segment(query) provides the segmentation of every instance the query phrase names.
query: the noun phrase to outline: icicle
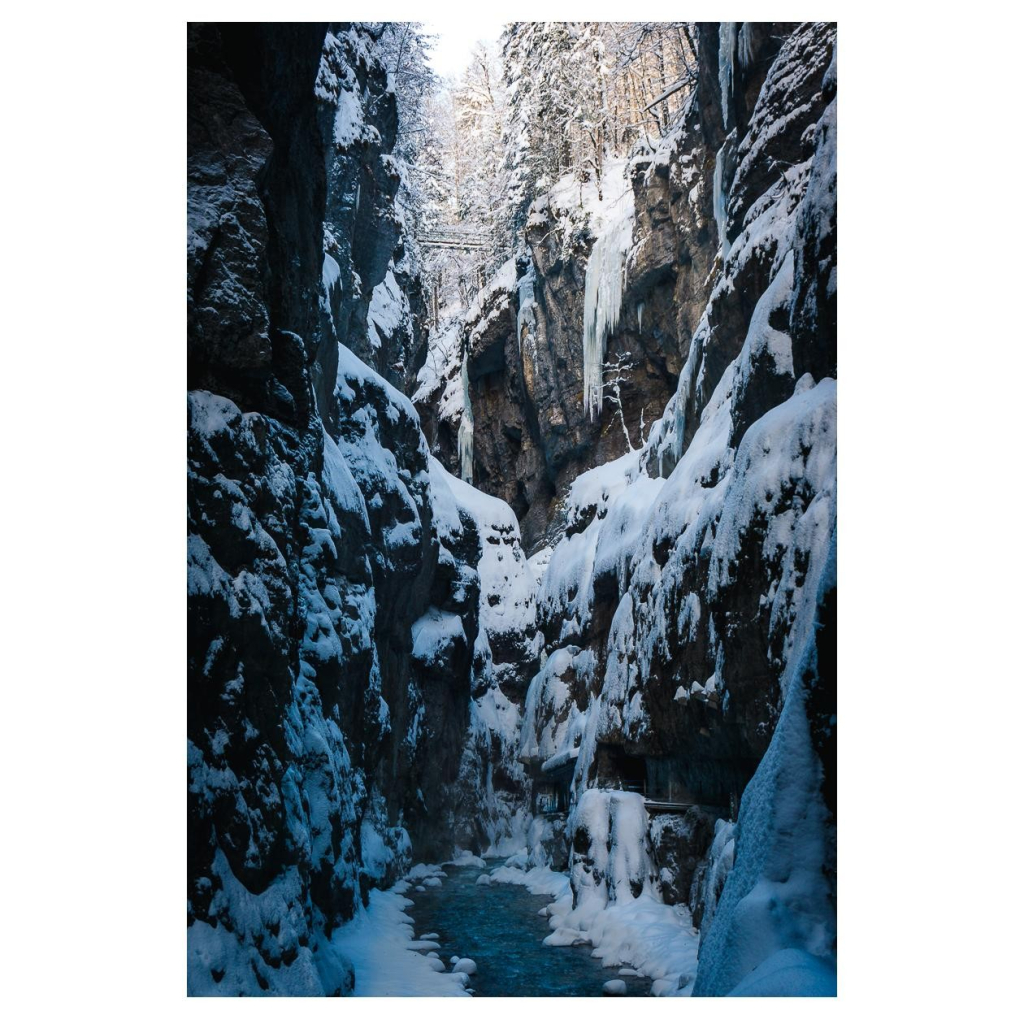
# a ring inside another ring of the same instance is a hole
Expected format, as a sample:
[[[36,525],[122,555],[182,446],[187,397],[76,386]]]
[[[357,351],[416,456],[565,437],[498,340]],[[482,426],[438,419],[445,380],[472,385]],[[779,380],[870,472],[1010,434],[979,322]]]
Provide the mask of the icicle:
[[[462,411],[458,435],[458,444],[461,478],[468,483],[472,483],[473,473],[473,431],[474,427],[470,396],[468,368],[468,348],[463,357],[461,374],[463,402]]]
[[[725,175],[724,167],[727,156],[726,152],[729,144],[728,139],[717,153],[713,181],[713,207],[714,217],[717,225],[723,264],[728,256],[730,248],[730,243],[727,236],[727,216],[728,186],[724,179]]]
[[[732,92],[734,76],[734,59],[736,48],[738,22],[721,22],[719,29],[719,81],[721,93],[721,103],[723,123],[723,128],[728,129],[729,112],[731,105]]]
[[[741,66],[745,69],[749,67],[753,61],[753,46],[752,23],[744,22],[739,32],[738,43],[738,55]]]
[[[672,451],[674,464],[678,464],[684,452],[684,446],[686,422],[686,404],[688,400],[688,388],[677,395],[677,402],[674,410],[673,425]]]
[[[616,200],[605,229],[596,240],[586,269],[584,309],[583,364],[584,409],[592,420],[599,418],[603,397],[603,366],[607,337],[618,327],[625,279],[626,258],[632,239],[634,216],[634,201],[632,189],[625,182],[623,195]]]
[[[637,304],[638,327],[638,331],[642,333],[642,326],[643,314],[645,310],[645,304],[641,302]]]

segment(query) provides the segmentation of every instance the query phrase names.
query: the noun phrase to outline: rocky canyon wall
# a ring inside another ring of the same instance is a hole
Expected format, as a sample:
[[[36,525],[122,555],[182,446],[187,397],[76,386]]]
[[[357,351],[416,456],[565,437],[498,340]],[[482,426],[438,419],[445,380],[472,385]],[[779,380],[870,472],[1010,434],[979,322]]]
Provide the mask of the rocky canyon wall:
[[[687,904],[703,938],[698,975],[664,991],[765,994],[784,977],[807,992],[835,985],[836,249],[836,30],[829,23],[701,24],[697,84],[675,129],[584,187],[557,185],[533,201],[519,249],[458,319],[426,339],[415,246],[399,210],[395,98],[375,51],[375,25],[189,26],[188,447],[188,859],[189,991],[198,994],[348,994],[353,968],[331,947],[332,932],[358,912],[370,887],[390,885],[416,859],[498,850],[567,869],[576,901],[648,898]],[[555,827],[529,818],[529,775],[571,777],[569,818]],[[595,415],[589,407],[597,330],[599,359],[621,368]],[[640,799],[590,791],[642,787],[674,812],[649,816]]]
[[[570,866],[601,864],[592,814],[581,816],[582,796],[593,788],[644,788],[651,799],[690,810],[652,816],[650,838],[663,898],[690,903],[704,938],[695,994],[726,994],[750,975],[753,993],[780,969],[799,987],[835,987],[835,732],[836,328],[836,78],[834,25],[700,25],[700,78],[679,132],[629,166],[637,205],[632,248],[627,258],[621,329],[609,338],[609,349],[642,347],[648,368],[663,360],[671,394],[642,446],[628,444],[608,410],[588,452],[564,464],[571,479],[539,552],[538,613],[546,660],[528,693],[522,756],[536,773],[574,763]],[[566,360],[581,364],[578,331],[548,324],[548,337],[568,338]],[[626,396],[626,426],[639,425],[638,390]],[[540,428],[540,447],[556,452],[563,436]],[[738,818],[716,851],[714,822]],[[482,429],[484,403],[473,408],[478,436]],[[511,290],[509,320],[518,314]]]
[[[189,26],[188,457],[188,877],[189,991],[198,994],[343,994],[352,990],[352,967],[330,947],[331,932],[357,912],[371,885],[387,885],[408,867],[412,849],[425,858],[448,855],[454,841],[478,853],[523,828],[524,779],[517,759],[519,708],[506,694],[522,693],[536,659],[533,592],[519,585],[525,565],[516,519],[502,503],[471,491],[430,460],[416,412],[399,388],[417,365],[419,291],[395,199],[398,183],[389,152],[395,137],[394,96],[373,50],[373,27],[342,25],[195,25]]]

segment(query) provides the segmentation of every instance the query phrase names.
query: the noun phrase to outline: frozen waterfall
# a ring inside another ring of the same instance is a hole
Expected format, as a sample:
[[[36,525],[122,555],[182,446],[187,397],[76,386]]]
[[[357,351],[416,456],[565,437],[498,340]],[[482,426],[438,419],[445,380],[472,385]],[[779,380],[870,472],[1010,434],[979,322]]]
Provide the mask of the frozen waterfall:
[[[607,337],[618,327],[626,272],[626,257],[632,242],[635,209],[633,192],[628,180],[622,183],[623,193],[612,204],[586,267],[583,348],[584,407],[592,420],[599,418],[603,396],[603,367]]]
[[[734,62],[737,45],[738,22],[721,22],[719,32],[719,54],[718,65],[723,127],[729,129],[729,110],[731,105],[734,76]]]

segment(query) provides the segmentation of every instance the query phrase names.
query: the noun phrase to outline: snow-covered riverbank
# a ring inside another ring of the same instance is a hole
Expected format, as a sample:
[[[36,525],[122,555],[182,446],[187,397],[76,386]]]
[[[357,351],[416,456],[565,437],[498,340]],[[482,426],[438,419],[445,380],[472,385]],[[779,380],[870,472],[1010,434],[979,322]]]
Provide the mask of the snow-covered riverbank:
[[[634,900],[598,906],[592,902],[573,910],[569,875],[543,867],[528,870],[515,866],[516,856],[488,871],[482,859],[465,855],[443,866],[418,864],[390,890],[371,890],[369,905],[333,936],[332,948],[354,965],[356,996],[466,996],[478,986],[489,995],[525,994],[515,989],[523,974],[537,985],[536,995],[598,995],[605,986],[628,982],[630,995],[690,995],[696,970],[698,937],[685,907],[667,905],[644,893]],[[534,896],[553,897],[547,905],[500,896],[497,889],[506,885],[520,886]],[[483,948],[487,936],[480,929],[480,921],[499,926],[505,936],[516,933],[495,949]],[[480,959],[484,974],[473,978],[457,967],[464,956]],[[439,911],[444,911],[441,936],[434,929]],[[455,948],[457,942],[481,944],[481,948]],[[545,937],[536,915],[545,917],[548,933]]]
[[[448,971],[438,958],[429,956],[433,943],[428,940],[415,942],[413,920],[406,912],[413,902],[404,895],[412,888],[412,881],[403,880],[388,890],[372,890],[368,907],[357,912],[355,918],[336,933],[332,943],[335,950],[352,962],[355,972],[354,996],[467,996],[466,974]],[[424,877],[437,878],[440,869],[434,869]]]
[[[573,910],[569,874],[538,867],[531,870],[502,866],[489,873],[494,882],[524,885],[532,892],[555,897],[545,910],[552,932],[544,942],[551,946],[586,944],[593,946],[593,955],[605,966],[631,969],[652,980],[651,994],[657,996],[690,996],[696,971],[699,935],[692,925],[689,912],[684,906],[669,906],[646,894],[626,902],[610,903],[600,908],[592,904]]]

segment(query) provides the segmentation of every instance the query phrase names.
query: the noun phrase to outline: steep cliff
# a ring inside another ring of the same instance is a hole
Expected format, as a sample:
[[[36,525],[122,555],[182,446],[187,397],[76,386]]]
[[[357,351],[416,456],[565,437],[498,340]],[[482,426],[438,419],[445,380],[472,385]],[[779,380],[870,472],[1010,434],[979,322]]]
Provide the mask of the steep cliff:
[[[347,994],[354,972],[331,938],[376,888],[393,884],[416,859],[441,860],[457,849],[512,854],[509,871],[547,864],[568,872],[569,894],[550,919],[559,942],[578,942],[608,906],[658,905],[648,943],[660,994],[826,992],[835,986],[836,80],[834,24],[701,24],[697,86],[671,133],[607,167],[602,186],[562,179],[533,200],[518,249],[464,311],[425,340],[415,244],[399,211],[395,97],[376,52],[379,25],[189,26],[188,542],[189,991],[199,994]],[[565,821],[530,816],[531,787],[547,779],[569,786]]]
[[[431,463],[412,403],[381,374],[399,381],[415,361],[417,297],[394,200],[397,182],[387,152],[394,139],[394,105],[367,26],[189,26],[188,764],[189,772],[189,991],[198,994],[344,994],[353,988],[352,967],[331,947],[331,933],[354,913],[371,886],[391,884],[408,866],[412,847],[423,857],[448,855],[454,839],[479,852],[523,828],[524,778],[515,757],[520,712],[504,693],[524,690],[536,648],[532,595],[517,583],[526,567],[514,515],[494,498],[482,505]]]
[[[674,327],[666,332],[662,308],[634,287],[614,305],[615,327],[606,333],[607,348],[593,362],[581,357],[581,341],[587,329],[588,309],[594,314],[591,334],[598,333],[602,294],[632,251],[634,187],[647,196],[637,177],[643,160],[611,163],[601,195],[593,182],[580,188],[568,177],[533,202],[518,255],[504,264],[463,316],[432,338],[431,353],[415,398],[437,455],[454,471],[459,460],[458,434],[464,406],[458,378],[465,363],[473,422],[472,478],[476,486],[507,501],[519,517],[527,549],[533,554],[560,525],[558,501],[578,474],[638,446],[674,391],[681,363]],[[586,405],[588,367],[599,382],[604,362],[618,365],[620,417],[609,399]],[[596,268],[599,262],[605,268],[604,281]]]
[[[681,363],[677,387],[643,447],[577,476],[563,500],[562,528],[539,586],[538,611],[547,661],[528,692],[522,756],[538,770],[564,757],[574,759],[573,857],[595,858],[593,828],[580,819],[583,794],[593,787],[644,787],[650,798],[675,805],[692,803],[727,818],[736,814],[734,875],[727,882],[718,866],[717,911],[704,913],[698,993],[725,994],[772,955],[789,949],[781,966],[812,986],[834,984],[835,715],[834,658],[815,655],[814,631],[835,595],[824,583],[836,524],[835,173],[835,26],[725,26],[700,27],[700,81],[679,133],[634,166],[640,240],[628,259],[626,295],[664,312],[673,310]],[[656,821],[657,854],[670,868],[667,888],[680,899],[679,870],[694,871],[694,829]],[[699,833],[706,848],[713,834],[706,826]]]

